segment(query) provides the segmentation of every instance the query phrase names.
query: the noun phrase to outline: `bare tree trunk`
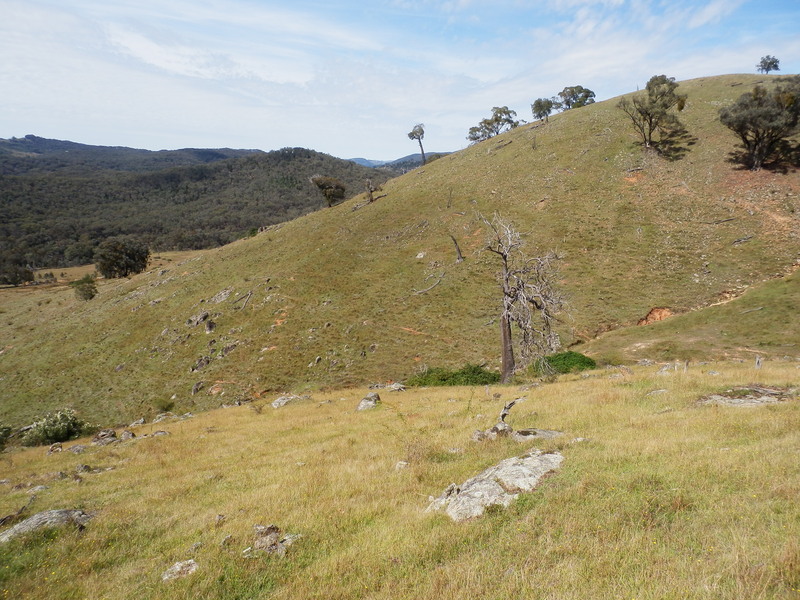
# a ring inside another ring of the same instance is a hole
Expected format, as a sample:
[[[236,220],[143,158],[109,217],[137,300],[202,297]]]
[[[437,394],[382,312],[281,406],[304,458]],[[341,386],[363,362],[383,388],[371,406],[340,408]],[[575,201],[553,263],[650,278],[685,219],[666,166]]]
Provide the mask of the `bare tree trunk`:
[[[457,255],[457,259],[456,262],[458,263],[463,262],[464,258],[462,254],[458,243],[454,236],[450,233],[449,235],[455,246],[456,251]]]
[[[510,382],[515,370],[515,361],[512,342],[511,329],[511,323],[508,315],[504,313],[501,317],[500,321],[501,335],[501,378],[500,383],[505,384]]]
[[[422,143],[421,138],[418,138],[418,142],[420,147],[422,162],[423,165],[427,164],[426,163],[426,158]]]

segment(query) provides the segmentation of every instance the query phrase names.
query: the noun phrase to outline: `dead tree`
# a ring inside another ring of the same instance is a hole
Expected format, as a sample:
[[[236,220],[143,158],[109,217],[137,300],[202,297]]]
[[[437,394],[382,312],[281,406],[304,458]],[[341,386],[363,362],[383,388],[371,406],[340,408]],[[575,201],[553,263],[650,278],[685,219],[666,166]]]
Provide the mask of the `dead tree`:
[[[501,383],[508,383],[517,368],[512,335],[512,323],[519,331],[522,338],[518,342],[521,368],[527,365],[533,360],[556,351],[560,348],[560,339],[554,328],[557,321],[557,315],[566,307],[565,298],[555,286],[557,275],[556,263],[560,258],[552,251],[543,256],[533,257],[525,256],[523,236],[508,222],[495,213],[491,221],[480,215],[481,219],[489,228],[485,249],[499,257],[501,265],[500,277],[503,299],[500,321],[501,335]]]

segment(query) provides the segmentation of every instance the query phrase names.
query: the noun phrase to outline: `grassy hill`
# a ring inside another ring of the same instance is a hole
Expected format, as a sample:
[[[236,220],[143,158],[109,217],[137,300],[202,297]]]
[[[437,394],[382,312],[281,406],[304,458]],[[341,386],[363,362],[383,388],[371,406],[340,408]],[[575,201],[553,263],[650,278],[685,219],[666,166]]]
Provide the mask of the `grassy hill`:
[[[65,444],[65,451],[47,456],[43,447],[5,453],[0,494],[0,515],[12,514],[30,502],[33,488],[42,485],[24,516],[55,508],[80,508],[95,515],[82,533],[71,527],[35,533],[0,546],[0,594],[10,598],[134,598],[151,599],[206,598],[356,599],[525,598],[645,598],[717,600],[796,599],[800,585],[800,472],[796,455],[800,437],[800,403],[797,398],[759,407],[709,406],[698,402],[705,395],[748,384],[781,385],[797,381],[796,364],[772,361],[756,372],[751,364],[722,363],[659,376],[655,367],[635,367],[631,373],[602,370],[524,392],[511,387],[457,388],[382,394],[383,406],[365,413],[354,410],[366,389],[322,393],[276,410],[263,399],[246,406],[208,412],[190,419],[136,427],[136,439],[74,454],[67,449],[88,439]],[[562,467],[506,509],[492,510],[474,521],[453,524],[444,514],[424,512],[431,497],[502,459],[522,454],[531,447],[507,439],[478,443],[469,441],[473,430],[491,427],[505,402],[524,395],[507,420],[514,428],[537,427],[564,432],[536,447],[564,455]],[[303,535],[283,557],[242,553],[254,544],[254,524]],[[160,576],[175,562],[195,559],[199,569],[185,578],[164,584]],[[172,435],[145,438],[160,429]]]
[[[560,280],[572,308],[560,331],[565,342],[581,344],[605,332],[634,324],[656,306],[683,314],[741,294],[750,286],[788,274],[797,262],[800,177],[796,170],[749,172],[728,161],[737,141],[717,120],[717,110],[757,82],[775,78],[733,75],[684,81],[678,91],[689,95],[682,117],[692,138],[683,157],[673,161],[642,150],[614,99],[570,111],[477,144],[384,184],[385,197],[370,205],[361,197],[269,229],[261,234],[124,281],[102,282],[97,299],[80,304],[67,289],[42,295],[19,289],[0,294],[2,331],[0,418],[19,424],[46,410],[70,405],[97,422],[123,421],[156,412],[156,407],[173,397],[178,410],[196,410],[236,399],[253,399],[276,390],[303,390],[402,379],[424,366],[460,366],[468,362],[497,366],[499,357],[497,264],[481,250],[486,232],[476,214],[502,213],[525,232],[532,252],[558,251],[565,256]],[[796,279],[787,279],[788,300],[770,316],[771,330],[779,333],[794,316],[783,311],[796,304]],[[674,348],[675,357],[707,357],[718,352],[700,336],[693,346]],[[211,334],[186,322],[205,311],[217,327]],[[758,348],[768,356],[795,354],[790,348],[764,343]],[[597,359],[618,360],[621,351],[595,346]],[[450,234],[457,239],[467,259],[457,264]],[[672,358],[671,348],[654,347],[652,358]],[[720,355],[751,355],[735,348],[719,348]],[[202,381],[202,390],[192,396],[191,390]]]

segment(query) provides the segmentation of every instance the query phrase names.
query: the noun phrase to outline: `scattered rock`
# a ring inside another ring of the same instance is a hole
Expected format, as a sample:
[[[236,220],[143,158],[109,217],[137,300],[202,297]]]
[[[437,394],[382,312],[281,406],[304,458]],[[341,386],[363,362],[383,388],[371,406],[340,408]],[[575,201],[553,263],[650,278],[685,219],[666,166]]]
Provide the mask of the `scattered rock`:
[[[118,441],[117,438],[116,431],[113,429],[103,429],[95,434],[92,440],[92,444],[95,445],[104,446]]]
[[[161,577],[163,582],[168,582],[176,579],[185,577],[193,573],[198,569],[198,565],[194,559],[188,559],[190,560],[178,562],[164,572]]]
[[[227,288],[222,290],[207,301],[210,303],[218,304],[223,302],[228,299],[233,290]]]
[[[43,485],[39,485],[29,489],[27,492],[29,494],[36,494],[45,491],[50,488],[47,487],[49,486]]]
[[[406,461],[398,461],[395,465],[394,469],[397,471],[402,470],[408,467],[409,463]]]
[[[187,320],[186,324],[191,327],[195,327],[201,323],[207,320],[210,316],[208,312],[203,312],[199,314],[191,317]]]
[[[407,390],[406,389],[404,385],[398,382],[396,382],[388,385],[387,385],[385,389],[389,391],[400,392]]]
[[[47,452],[47,455],[60,452],[62,451],[62,443],[58,442],[52,444],[49,448]]]
[[[530,429],[525,429],[513,431],[511,438],[518,442],[524,442],[533,440],[550,439],[563,435],[563,432],[552,430],[537,429],[534,428]]]
[[[202,390],[204,386],[204,382],[203,381],[199,381],[194,384],[191,391],[191,395],[196,395],[200,391]]]
[[[75,471],[78,473],[87,473],[92,471],[91,467],[89,465],[83,464],[79,464],[78,466],[77,464]]]
[[[284,556],[289,546],[302,537],[300,534],[288,534],[284,535],[281,529],[273,523],[267,526],[259,525],[254,526],[256,537],[253,546],[247,550],[256,551],[262,551],[271,554],[275,554],[279,556]]]
[[[120,437],[120,440],[125,441],[132,439],[136,437],[135,433],[127,429],[122,432],[122,433]]]
[[[215,322],[211,320],[207,320],[205,324],[205,333],[208,334],[212,333],[216,328],[216,324]]]
[[[226,535],[222,540],[221,539],[220,546],[224,548],[229,546],[233,539],[233,536],[229,534],[230,535]]]
[[[189,552],[193,554],[197,552],[203,545],[202,542],[196,542],[190,547]]]
[[[655,364],[653,360],[647,359],[639,359],[636,364],[640,366],[652,366]]]
[[[144,417],[141,418],[133,422],[128,426],[130,427],[134,427],[142,425],[144,425],[146,421]]]
[[[171,412],[163,412],[165,413],[160,413],[153,419],[152,423],[155,424],[171,419],[175,419],[177,418],[175,414]]]
[[[160,430],[156,431],[151,434],[151,437],[156,437],[161,436],[170,435],[170,433],[166,431]]]
[[[79,454],[83,453],[86,449],[87,447],[84,445],[75,445],[71,447],[70,446],[69,451],[75,454]]]
[[[719,372],[714,370],[711,370],[706,373],[711,376],[716,376],[720,374]]]
[[[357,407],[357,410],[360,411],[372,409],[376,408],[381,401],[379,394],[376,392],[369,392],[360,402]]]
[[[77,509],[61,509],[59,510],[50,510],[38,513],[21,522],[0,534],[0,543],[5,543],[18,536],[37,530],[45,528],[52,528],[74,523],[81,531],[85,526],[85,524],[94,516]]]
[[[544,475],[558,468],[563,460],[563,456],[558,453],[544,454],[538,450],[525,455],[504,460],[460,485],[451,484],[440,497],[432,500],[425,512],[443,511],[455,521],[462,521],[480,516],[488,506],[497,505],[507,507],[520,493],[532,491]]]
[[[211,357],[207,356],[203,356],[198,359],[194,365],[190,368],[190,372],[195,372],[200,370],[206,366],[212,361]]]

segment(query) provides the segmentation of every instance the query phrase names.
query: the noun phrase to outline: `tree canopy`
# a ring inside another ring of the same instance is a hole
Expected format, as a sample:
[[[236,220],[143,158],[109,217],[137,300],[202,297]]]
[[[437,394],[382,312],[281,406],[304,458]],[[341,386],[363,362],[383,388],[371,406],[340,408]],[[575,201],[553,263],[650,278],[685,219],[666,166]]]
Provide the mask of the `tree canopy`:
[[[551,113],[558,108],[559,103],[552,98],[537,98],[531,106],[532,113],[535,119],[548,121]]]
[[[673,108],[679,111],[683,110],[687,96],[676,93],[678,85],[674,78],[663,75],[655,75],[647,82],[645,92],[637,94],[630,99],[623,97],[617,105],[628,116],[646,148],[654,147],[653,134],[658,131],[662,138],[668,135],[672,131],[682,127],[676,115],[672,112]]]
[[[122,238],[110,238],[100,243],[96,249],[94,254],[96,269],[104,278],[118,278],[125,277],[142,272],[146,269],[149,261],[150,253],[149,249],[138,241]]]
[[[760,61],[756,66],[756,68],[760,73],[768,74],[772,71],[779,71],[779,59],[771,55],[767,55],[762,57]]]
[[[423,166],[426,162],[425,154],[422,143],[425,133],[424,128],[424,124],[421,123],[414,126],[411,131],[407,134],[410,140],[417,140],[420,148],[422,162]]]
[[[472,142],[477,142],[485,140],[517,127],[520,121],[515,120],[517,113],[506,106],[502,107],[493,107],[491,117],[481,120],[478,125],[470,128],[468,134],[467,139]]]
[[[561,100],[561,104],[565,110],[582,107],[595,102],[595,93],[591,90],[580,85],[565,87],[558,95]]]
[[[800,76],[796,76],[785,86],[777,86],[770,92],[762,86],[756,86],[753,91],[742,94],[732,105],[721,109],[719,113],[720,122],[736,134],[742,142],[744,150],[740,160],[752,170],[760,170],[765,162],[774,156],[788,138],[798,132],[798,122],[800,118]]]

